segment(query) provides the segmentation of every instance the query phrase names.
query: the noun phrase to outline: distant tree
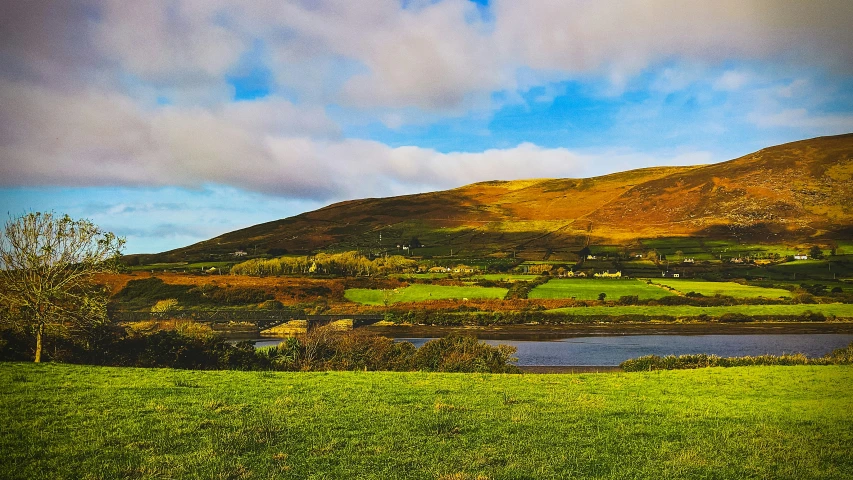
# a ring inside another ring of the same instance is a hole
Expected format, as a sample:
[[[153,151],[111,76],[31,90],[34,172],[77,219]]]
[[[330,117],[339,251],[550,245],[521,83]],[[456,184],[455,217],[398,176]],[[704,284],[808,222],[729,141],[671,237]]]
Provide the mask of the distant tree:
[[[824,255],[822,249],[818,246],[812,246],[809,252],[809,256],[812,258],[816,259],[820,259],[824,258]]]
[[[93,282],[93,274],[101,272],[115,272],[124,240],[109,232],[105,232],[88,220],[73,220],[67,215],[59,217],[52,213],[31,213],[18,218],[8,220],[0,238],[0,304],[8,313],[0,321],[29,331],[35,335],[35,362],[41,362],[44,335],[48,332],[61,335],[83,331],[87,328],[106,322],[107,291]]]
[[[409,246],[412,248],[421,248],[422,244],[421,243],[417,237],[413,237],[410,241]]]
[[[603,292],[598,295],[598,299],[599,301],[603,301],[605,300],[607,296],[605,292],[604,294]]]

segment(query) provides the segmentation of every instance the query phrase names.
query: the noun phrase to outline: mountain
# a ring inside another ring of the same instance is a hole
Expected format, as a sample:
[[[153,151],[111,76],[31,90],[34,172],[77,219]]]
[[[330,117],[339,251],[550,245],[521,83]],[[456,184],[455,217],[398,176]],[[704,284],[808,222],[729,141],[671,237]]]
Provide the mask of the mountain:
[[[471,256],[497,256],[518,255],[524,258],[566,257],[587,245],[637,245],[642,239],[687,236],[746,241],[769,244],[815,242],[853,238],[853,134],[810,139],[772,147],[726,162],[702,166],[646,168],[586,179],[545,179],[481,182],[450,190],[386,198],[371,198],[337,203],[315,211],[234,231],[193,245],[158,255],[161,260],[193,260],[245,250],[251,253],[305,253],[320,250],[393,250],[415,238],[425,246],[416,250],[416,255],[446,255],[451,252]]]

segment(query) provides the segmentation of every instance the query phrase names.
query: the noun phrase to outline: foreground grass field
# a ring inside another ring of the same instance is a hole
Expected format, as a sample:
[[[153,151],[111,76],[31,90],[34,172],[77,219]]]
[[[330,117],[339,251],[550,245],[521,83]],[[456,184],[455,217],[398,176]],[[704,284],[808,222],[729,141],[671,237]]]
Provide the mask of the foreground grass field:
[[[387,298],[388,303],[417,302],[433,300],[473,298],[496,299],[502,299],[507,293],[507,288],[467,286],[450,286],[419,284],[414,284],[404,288],[389,290],[383,290],[355,288],[346,290],[344,294],[347,300],[368,305],[383,305]]]
[[[209,372],[0,363],[0,478],[443,478],[447,479],[596,478],[715,478],[834,479],[853,478],[853,408],[853,368],[846,366],[802,367],[760,367],[579,375],[499,375],[353,372],[305,373]]]

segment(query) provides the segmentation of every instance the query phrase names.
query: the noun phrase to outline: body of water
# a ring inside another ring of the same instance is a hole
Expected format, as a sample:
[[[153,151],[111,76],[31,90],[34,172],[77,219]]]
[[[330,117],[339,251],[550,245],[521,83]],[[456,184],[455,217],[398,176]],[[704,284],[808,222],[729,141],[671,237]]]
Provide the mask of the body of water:
[[[802,353],[810,357],[819,357],[853,342],[853,334],[751,334],[747,335],[626,335],[578,337],[541,341],[517,340],[482,340],[492,345],[504,344],[517,347],[518,366],[615,366],[628,359],[649,355],[660,355],[712,354],[723,357],[790,354]],[[256,339],[256,347],[273,346],[278,344],[282,339]],[[408,341],[419,347],[432,338],[399,338],[395,341]]]

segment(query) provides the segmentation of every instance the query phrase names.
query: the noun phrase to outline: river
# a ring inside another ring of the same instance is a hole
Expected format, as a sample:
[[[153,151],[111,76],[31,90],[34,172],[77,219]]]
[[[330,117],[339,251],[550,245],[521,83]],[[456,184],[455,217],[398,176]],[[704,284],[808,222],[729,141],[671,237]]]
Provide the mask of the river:
[[[742,356],[753,356],[767,354],[777,355],[795,353],[802,353],[810,357],[819,357],[853,342],[853,334],[786,334],[694,335],[610,335],[578,336],[545,340],[529,340],[505,338],[498,340],[482,340],[492,345],[504,344],[517,347],[518,366],[615,366],[628,359],[649,355],[660,355],[711,354],[723,357]],[[265,337],[256,340],[255,347],[276,346],[282,339]],[[419,347],[432,338],[395,338],[396,341],[409,341]]]

